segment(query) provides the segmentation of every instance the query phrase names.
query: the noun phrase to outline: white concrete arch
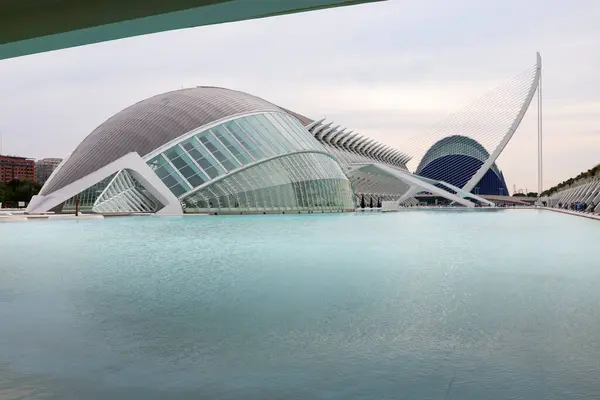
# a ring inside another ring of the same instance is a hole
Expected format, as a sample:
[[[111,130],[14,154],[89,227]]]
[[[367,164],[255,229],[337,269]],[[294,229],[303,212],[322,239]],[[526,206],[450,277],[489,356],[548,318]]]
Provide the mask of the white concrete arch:
[[[136,179],[139,183],[161,203],[162,208],[155,213],[159,215],[180,215],[183,213],[180,202],[175,196],[137,153],[132,152],[93,172],[78,180],[59,189],[45,196],[37,195],[32,198],[26,210],[27,214],[44,213],[58,206],[86,189],[118,172],[122,170],[127,170],[132,177]]]
[[[344,149],[350,152],[351,152],[351,150],[350,146],[355,142],[363,137],[361,133],[356,132],[353,136],[344,141],[342,145]]]
[[[339,125],[323,130],[319,136],[319,140],[323,141],[327,141],[326,140],[331,133],[337,131],[340,127],[340,125]]]
[[[366,148],[370,145],[378,143],[373,139],[371,138],[366,138],[368,139],[357,146],[356,151],[360,153],[361,155],[366,156],[365,149]]]
[[[333,146],[339,149],[340,148],[339,143],[347,137],[347,135],[350,135],[355,132],[351,130],[347,131],[345,127],[344,130],[341,131],[336,134],[335,138],[332,138],[331,142],[332,146]]]
[[[348,144],[349,149],[354,152],[354,153],[359,154],[357,150],[358,146],[363,143],[369,140],[369,138],[361,135],[357,140],[355,140]]]
[[[373,154],[374,150],[382,145],[382,143],[377,141],[373,141],[375,142],[370,143],[363,148],[363,150],[362,150],[366,157],[373,159],[374,159]]]
[[[365,154],[369,157],[372,158],[374,158],[374,153],[377,149],[382,147],[384,144],[380,142],[376,142],[371,144],[364,149]]]
[[[381,148],[376,151],[374,155],[377,159],[384,160],[384,154],[388,152],[391,148],[391,147],[386,144],[384,144]]]
[[[386,162],[389,162],[390,160],[390,156],[397,150],[389,146],[388,147],[388,148],[385,152],[382,153],[380,157]]]
[[[356,137],[359,133],[354,131],[350,131],[342,138],[338,141],[336,145],[341,149],[346,149],[346,143]]]
[[[317,127],[315,127],[312,131],[313,137],[314,135],[317,139],[320,132],[330,127],[333,123],[333,121],[327,124],[321,125]]]
[[[393,153],[391,153],[389,157],[389,161],[392,163],[397,163],[397,161],[401,156],[402,158],[402,153],[398,150],[394,150]]]
[[[471,192],[475,186],[483,177],[496,161],[516,131],[525,115],[538,88],[541,74],[542,62],[540,54],[537,53],[535,74],[533,80],[526,97],[518,113],[515,117],[512,123],[508,128],[502,139],[487,159],[479,169],[464,186],[463,189],[468,192]]]

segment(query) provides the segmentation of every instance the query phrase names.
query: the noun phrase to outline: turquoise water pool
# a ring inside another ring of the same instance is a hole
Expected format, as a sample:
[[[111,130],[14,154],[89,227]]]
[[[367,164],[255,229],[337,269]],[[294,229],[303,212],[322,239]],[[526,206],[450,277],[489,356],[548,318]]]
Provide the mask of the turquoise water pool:
[[[108,218],[102,221],[36,221],[0,224],[0,399],[156,399],[160,398],[259,399],[600,399],[600,222],[546,211],[522,210],[435,210],[386,213],[304,215],[147,217]]]

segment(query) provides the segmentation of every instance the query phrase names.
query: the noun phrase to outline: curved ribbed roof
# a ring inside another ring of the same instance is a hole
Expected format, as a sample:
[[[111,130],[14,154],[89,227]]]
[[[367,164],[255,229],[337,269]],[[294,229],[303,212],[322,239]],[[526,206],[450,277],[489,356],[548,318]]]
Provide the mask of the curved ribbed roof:
[[[284,111],[298,119],[301,123],[302,125],[306,126],[314,122],[315,121],[303,115],[297,113],[288,109],[281,107]]]
[[[131,152],[136,152],[142,157],[174,139],[188,132],[212,122],[238,114],[267,111],[283,111],[279,107],[253,95],[223,88],[200,86],[200,87],[185,89],[164,93],[139,102],[114,115],[98,127],[83,140],[55,176],[43,187],[40,195],[47,195],[89,174]]]

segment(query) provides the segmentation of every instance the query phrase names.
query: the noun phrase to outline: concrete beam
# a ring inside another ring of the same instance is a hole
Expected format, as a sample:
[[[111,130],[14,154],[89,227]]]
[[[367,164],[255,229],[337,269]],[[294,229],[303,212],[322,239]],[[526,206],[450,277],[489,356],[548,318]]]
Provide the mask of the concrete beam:
[[[105,0],[54,0],[50,1],[30,0],[9,0],[0,2],[0,60],[14,57],[141,35],[172,30],[294,13],[334,7],[373,2],[382,0],[288,0],[284,1],[264,0]]]

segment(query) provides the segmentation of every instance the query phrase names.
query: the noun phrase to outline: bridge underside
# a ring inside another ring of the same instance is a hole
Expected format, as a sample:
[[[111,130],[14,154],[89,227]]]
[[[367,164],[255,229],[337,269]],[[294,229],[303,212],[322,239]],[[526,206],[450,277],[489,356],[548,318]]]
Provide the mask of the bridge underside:
[[[319,9],[379,1],[383,0],[288,0],[284,1],[262,0],[126,0],[5,0],[0,3],[0,60],[8,58],[140,35],[178,29],[308,11]]]

